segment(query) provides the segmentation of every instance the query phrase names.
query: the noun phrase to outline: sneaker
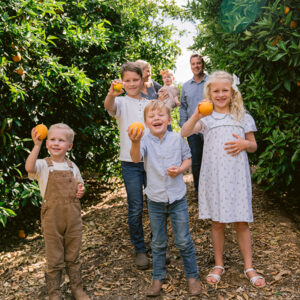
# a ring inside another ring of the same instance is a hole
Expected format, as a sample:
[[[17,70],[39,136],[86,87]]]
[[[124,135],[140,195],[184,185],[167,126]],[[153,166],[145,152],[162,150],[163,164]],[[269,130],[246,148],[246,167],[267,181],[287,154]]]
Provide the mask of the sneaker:
[[[136,256],[135,263],[137,268],[143,270],[148,269],[149,267],[149,260],[146,254],[147,253],[137,253]]]

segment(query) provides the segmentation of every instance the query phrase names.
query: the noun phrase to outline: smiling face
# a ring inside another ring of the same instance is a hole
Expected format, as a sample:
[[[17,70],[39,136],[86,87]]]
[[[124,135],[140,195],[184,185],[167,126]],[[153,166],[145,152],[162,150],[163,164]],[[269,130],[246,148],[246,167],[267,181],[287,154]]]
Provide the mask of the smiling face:
[[[203,66],[202,59],[199,57],[192,57],[190,60],[191,69],[195,77],[200,77],[202,76],[204,72],[203,70]]]
[[[143,83],[143,81],[141,77],[138,73],[130,71],[125,71],[122,79],[124,86],[124,88],[126,92],[129,97],[137,99],[141,98],[141,91]]]
[[[163,75],[163,78],[162,78],[165,85],[168,86],[172,85],[173,81],[173,75],[169,74],[167,74]]]
[[[56,162],[63,162],[66,154],[66,152],[71,150],[73,145],[68,138],[68,137],[67,133],[65,129],[57,128],[52,128],[48,133],[48,137],[46,143],[46,147],[48,150],[50,154],[52,160]]]
[[[146,114],[145,119],[145,123],[146,125],[149,129],[152,135],[156,136],[160,139],[162,139],[165,134],[167,130],[167,126],[171,124],[171,118],[166,107],[161,109],[152,109],[154,110],[149,109]]]
[[[223,113],[230,113],[230,103],[232,95],[232,87],[231,82],[225,79],[218,79],[220,80],[213,81],[210,85],[210,97],[214,105],[214,109],[216,112]]]
[[[151,75],[151,67],[152,66],[148,65],[143,69],[143,78],[144,82],[148,82],[151,77],[152,73]]]

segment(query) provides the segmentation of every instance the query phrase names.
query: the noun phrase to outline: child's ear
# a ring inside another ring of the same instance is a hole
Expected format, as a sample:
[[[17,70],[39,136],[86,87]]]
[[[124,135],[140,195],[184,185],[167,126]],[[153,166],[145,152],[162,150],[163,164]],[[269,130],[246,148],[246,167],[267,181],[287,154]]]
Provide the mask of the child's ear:
[[[73,143],[70,143],[68,149],[69,152],[72,148],[73,146]]]
[[[168,121],[168,125],[171,125],[172,119],[172,117],[170,116]]]

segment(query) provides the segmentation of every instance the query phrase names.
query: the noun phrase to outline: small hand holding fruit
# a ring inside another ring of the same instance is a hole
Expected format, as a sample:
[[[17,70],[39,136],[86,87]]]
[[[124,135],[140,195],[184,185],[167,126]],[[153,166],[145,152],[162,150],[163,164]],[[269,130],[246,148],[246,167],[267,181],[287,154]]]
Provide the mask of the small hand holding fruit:
[[[31,134],[33,141],[35,145],[40,145],[42,144],[42,140],[46,138],[47,136],[48,130],[46,126],[42,124],[40,124],[38,125],[32,129]]]
[[[116,97],[117,96],[122,95],[120,94],[124,93],[123,86],[123,84],[121,80],[120,79],[116,79],[112,82],[109,92],[111,95]]]
[[[181,172],[179,167],[175,166],[170,166],[172,167],[167,168],[168,175],[172,178],[174,178],[180,174]]]
[[[224,149],[227,153],[228,154],[234,156],[238,155],[241,152],[247,149],[249,142],[246,140],[235,134],[232,136],[236,138],[236,140],[228,142],[225,143],[225,145]]]
[[[213,111],[213,104],[211,102],[204,99],[203,101],[202,99],[202,102],[198,104],[198,108],[199,112],[202,116],[206,116],[211,114]]]
[[[130,140],[131,138],[132,143],[136,143],[140,142],[141,139],[144,133],[144,125],[142,123],[138,122],[133,122],[128,128],[128,133]]]
[[[83,184],[82,183],[78,183],[77,187],[77,191],[76,196],[78,199],[82,198],[85,192],[85,188]]]

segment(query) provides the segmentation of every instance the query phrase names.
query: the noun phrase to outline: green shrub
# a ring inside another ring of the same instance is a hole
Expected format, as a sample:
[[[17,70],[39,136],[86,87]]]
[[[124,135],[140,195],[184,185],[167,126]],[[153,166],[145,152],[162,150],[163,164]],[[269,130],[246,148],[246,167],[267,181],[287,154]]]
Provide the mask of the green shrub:
[[[194,18],[201,19],[198,35],[193,46],[194,50],[201,50],[202,54],[209,57],[208,69],[212,70],[224,69],[239,76],[241,80],[240,88],[242,92],[246,106],[255,119],[258,129],[256,135],[258,143],[258,152],[254,155],[250,155],[250,159],[258,168],[254,175],[258,183],[262,183],[267,189],[281,193],[295,190],[297,186],[297,175],[299,175],[299,131],[300,125],[299,121],[300,75],[300,1],[268,1],[252,24],[242,32],[236,33],[224,31],[228,26],[222,26],[218,14],[220,8],[221,0],[204,0],[202,1],[191,1],[189,8]],[[247,1],[241,0],[235,0],[237,7],[243,4],[249,5],[254,3],[265,2],[256,0]],[[246,20],[237,15],[236,24],[241,24]],[[285,13],[286,6],[290,8],[289,12]]]
[[[103,106],[103,102],[112,80],[119,77],[119,67],[126,61],[141,58],[149,60],[154,69],[173,65],[175,58],[180,51],[176,43],[171,40],[171,28],[162,24],[159,15],[160,11],[166,11],[171,7],[157,0],[146,0],[142,2],[135,0],[126,0],[110,1],[106,0],[58,1],[47,0],[35,1],[12,0],[8,1],[0,0],[0,94],[1,112],[0,151],[1,155],[0,176],[0,221],[5,224],[7,215],[13,215],[11,210],[18,211],[28,200],[38,205],[39,199],[35,185],[24,178],[24,162],[33,145],[30,137],[31,129],[38,123],[43,123],[48,126],[58,122],[64,122],[71,126],[76,132],[74,148],[70,154],[81,170],[97,172],[103,181],[119,173],[118,152],[118,132],[114,121],[108,115]],[[22,60],[15,63],[12,59],[19,51]],[[20,67],[26,72],[22,76],[16,72]],[[44,146],[39,157],[47,156]]]

